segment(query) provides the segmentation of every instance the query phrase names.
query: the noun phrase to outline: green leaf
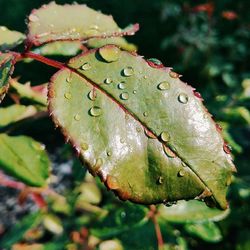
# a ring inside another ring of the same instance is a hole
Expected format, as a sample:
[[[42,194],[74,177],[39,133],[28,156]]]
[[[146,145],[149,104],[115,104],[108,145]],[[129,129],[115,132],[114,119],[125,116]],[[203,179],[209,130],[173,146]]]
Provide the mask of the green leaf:
[[[85,53],[70,60],[68,67],[61,70],[53,76],[49,88],[49,108],[55,123],[61,126],[64,134],[72,143],[91,172],[100,176],[109,189],[113,190],[121,199],[146,204],[158,203],[183,199],[204,198],[212,200],[219,208],[226,209],[227,205],[225,197],[234,167],[223,140],[213,121],[203,105],[201,99],[193,93],[193,88],[180,81],[177,74],[166,68],[156,59],[147,62],[142,57],[120,50],[116,47],[111,45]]]
[[[168,207],[161,205],[158,210],[159,214],[159,218],[161,218],[165,221],[167,221],[175,223],[181,223],[206,221],[209,220],[214,221],[218,221],[223,219],[230,213],[229,209],[222,211],[216,208],[210,208],[208,207],[203,203],[199,201],[193,200],[189,200],[191,201],[180,201],[175,205]]]
[[[218,242],[222,240],[222,235],[219,228],[215,223],[210,221],[211,222],[207,222],[192,224],[186,224],[185,227],[186,231],[192,235],[196,236],[204,240],[204,241],[213,242]]]
[[[0,51],[0,102],[2,101],[4,97],[8,90],[9,86],[9,78],[11,75],[13,71],[13,63],[14,57],[12,54],[8,53],[1,53]]]
[[[14,104],[14,105],[9,106],[4,108],[0,108],[0,128],[2,128],[12,123],[16,122],[20,120],[31,116],[35,114],[37,111],[35,107],[30,105],[31,106],[27,106]]]
[[[39,224],[42,218],[42,214],[39,212],[35,212],[37,213],[30,214],[26,216],[19,222],[14,226],[11,229],[11,230],[6,233],[0,241],[0,246],[3,248],[8,248],[8,249],[15,243],[22,239],[22,238],[27,231],[32,228]]]
[[[16,31],[12,31],[7,28],[3,26],[0,26],[0,50],[2,50],[11,49],[15,47],[21,43],[22,43],[25,38],[25,35],[21,33]]]
[[[12,137],[5,134],[0,134],[0,168],[4,170],[7,173],[28,185],[35,186],[46,186],[46,181],[49,175],[49,160],[43,145],[37,142],[31,138],[24,136],[20,136]]]
[[[28,37],[31,43],[37,45],[37,46],[47,42],[62,40],[78,40],[83,41],[92,38],[102,38],[127,35],[133,35],[138,29],[138,25],[129,26],[123,30],[120,29],[115,22],[112,17],[93,10],[84,5],[75,4],[71,5],[58,5],[54,2],[49,3],[51,4],[45,5],[39,9],[33,10],[29,17],[29,32]]]

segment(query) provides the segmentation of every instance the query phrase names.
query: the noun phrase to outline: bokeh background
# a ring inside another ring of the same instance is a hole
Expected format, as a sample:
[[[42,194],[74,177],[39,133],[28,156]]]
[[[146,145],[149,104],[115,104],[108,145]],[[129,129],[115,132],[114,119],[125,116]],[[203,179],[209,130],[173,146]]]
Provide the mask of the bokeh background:
[[[77,3],[85,3],[90,7],[112,15],[120,27],[124,27],[131,23],[140,23],[140,30],[135,36],[126,38],[138,46],[138,53],[148,58],[155,57],[162,61],[164,65],[171,67],[177,72],[183,75],[182,79],[196,88],[200,92],[209,111],[213,114],[214,118],[223,128],[223,135],[232,148],[232,152],[238,172],[235,176],[228,195],[231,211],[227,218],[216,223],[216,227],[211,229],[198,228],[198,233],[208,229],[205,236],[186,228],[185,225],[167,222],[161,223],[166,249],[201,249],[250,250],[250,110],[250,54],[249,50],[250,42],[250,2],[246,0],[193,1],[189,0],[90,0],[82,1]],[[152,224],[140,228],[132,227],[123,231],[122,224],[138,220],[143,213],[143,209],[129,204],[122,204],[106,191],[98,183],[90,181],[81,170],[77,161],[69,146],[60,146],[64,141],[48,121],[44,121],[43,130],[33,129],[34,136],[45,142],[50,152],[53,163],[53,171],[58,180],[55,189],[60,193],[67,197],[67,202],[63,201],[61,207],[71,210],[75,203],[74,197],[76,185],[85,176],[87,180],[83,186],[92,192],[92,202],[89,208],[80,208],[87,213],[78,212],[72,213],[59,208],[53,208],[58,201],[50,201],[52,217],[56,221],[59,217],[58,227],[63,227],[63,235],[53,230],[46,232],[39,228],[31,232],[30,239],[24,242],[38,242],[47,245],[48,249],[89,249],[80,241],[88,236],[92,220],[104,204],[110,206],[118,217],[110,218],[102,226],[102,230],[96,234],[105,240],[118,239],[123,245],[124,249],[158,249]],[[17,240],[13,240],[19,229],[13,231],[14,225],[21,220],[26,225],[32,210],[36,210],[32,202],[28,200],[21,206],[18,202],[19,192],[1,186],[0,193],[0,238],[10,242],[9,247],[22,239],[23,234]],[[26,28],[25,19],[32,9],[49,2],[40,0],[0,0],[0,24],[25,33]],[[35,63],[32,67],[25,65],[17,66],[16,77],[25,70],[26,74],[20,81],[31,81],[35,83],[47,82],[53,70]],[[99,249],[123,249],[118,246],[113,248],[109,247]],[[72,3],[73,1],[58,1],[57,3]],[[94,215],[90,212],[95,209]],[[106,228],[106,235],[103,228]]]

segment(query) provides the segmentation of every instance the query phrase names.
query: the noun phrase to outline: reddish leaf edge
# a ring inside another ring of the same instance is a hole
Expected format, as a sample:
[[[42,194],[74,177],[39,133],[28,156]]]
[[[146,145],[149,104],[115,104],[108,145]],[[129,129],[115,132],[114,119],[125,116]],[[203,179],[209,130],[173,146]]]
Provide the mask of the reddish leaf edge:
[[[141,124],[145,130],[157,139],[160,143],[166,147],[176,155],[180,160],[186,164],[189,168],[206,187],[199,196],[194,198],[201,201],[205,201],[208,206],[212,207],[216,206],[224,210],[229,209],[229,204],[227,203],[226,207],[222,207],[217,201],[213,195],[212,191],[208,188],[204,181],[200,178],[198,173],[193,170],[189,163],[184,160],[175,149],[168,145],[157,135],[152,131],[142,122],[133,114],[119,103],[113,96],[108,93],[97,84],[90,79],[80,73],[75,69],[67,65],[71,60],[80,57],[88,55],[89,53],[93,53],[97,52],[101,48],[95,48],[82,53],[71,59],[57,72],[52,76],[49,82],[48,87],[48,109],[49,115],[54,123],[56,128],[59,128],[64,137],[66,143],[70,143],[75,151],[77,155],[83,164],[93,176],[98,176],[103,183],[104,183],[108,190],[112,190],[117,197],[121,200],[124,201],[128,200],[135,203],[146,205],[150,205],[153,203],[140,202],[142,201],[130,198],[129,194],[118,189],[114,189],[109,185],[108,178],[105,179],[103,175],[100,171],[96,173],[91,168],[88,162],[84,159],[80,153],[80,146],[69,136],[69,132],[64,128],[60,124],[60,123],[54,115],[52,105],[50,101],[54,96],[53,84],[54,80],[60,72],[66,69],[76,74],[87,81],[92,87],[96,88],[104,94],[114,102],[127,114],[128,114]],[[163,65],[154,65],[155,67],[180,79],[181,75],[173,71],[171,67],[166,67],[162,64]],[[221,137],[222,137],[222,128],[216,123],[207,109],[204,105],[202,105],[204,111],[208,114]],[[185,85],[192,89],[194,96],[199,99],[202,104],[203,104],[203,99],[200,93],[195,91],[196,89],[184,82],[180,80]],[[144,56],[140,56],[134,52],[123,51],[137,57],[138,56],[140,57],[147,63],[152,67],[151,61],[144,59]],[[236,168],[233,164],[231,171],[233,172],[237,172]],[[102,47],[119,47],[115,45],[106,45]],[[160,204],[164,202],[161,201],[152,204]],[[227,154],[231,156],[230,149]],[[225,141],[223,145],[227,145]]]

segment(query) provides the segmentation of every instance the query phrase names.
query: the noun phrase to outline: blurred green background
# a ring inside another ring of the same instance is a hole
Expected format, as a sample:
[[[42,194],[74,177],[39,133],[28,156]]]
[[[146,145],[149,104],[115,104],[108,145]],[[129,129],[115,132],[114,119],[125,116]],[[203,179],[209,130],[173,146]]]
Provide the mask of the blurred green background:
[[[209,111],[214,115],[214,119],[223,127],[223,133],[226,140],[232,147],[232,152],[238,171],[235,177],[228,196],[231,209],[230,216],[216,224],[220,234],[214,241],[196,234],[192,234],[192,228],[187,229],[183,226],[168,223],[161,226],[167,241],[172,242],[166,249],[225,249],[250,250],[250,244],[250,156],[250,58],[250,17],[249,13],[250,1],[244,0],[222,0],[208,2],[204,1],[156,0],[84,0],[77,3],[85,3],[89,6],[106,14],[111,14],[120,27],[124,27],[131,23],[140,23],[140,30],[135,36],[126,38],[138,46],[138,53],[148,58],[155,57],[162,61],[164,65],[171,67],[177,72],[183,75],[182,80],[192,85],[200,92]],[[34,0],[0,0],[0,24],[22,32],[26,30],[25,18],[33,8],[37,8],[50,1]],[[126,233],[119,239],[128,245],[126,249],[155,249],[155,244],[151,245],[150,240],[144,239],[146,234],[153,242],[157,241],[151,233],[152,225],[147,225],[137,236],[136,229],[126,229]],[[53,70],[39,64],[39,69],[28,70],[22,81],[30,80],[37,83],[46,82]],[[69,217],[66,221],[66,232],[70,232],[75,225],[80,222],[71,222],[76,219]],[[115,208],[113,198],[103,189],[105,203]],[[59,150],[59,155],[67,159],[64,152],[70,152],[69,148],[65,146]],[[67,235],[56,238],[51,237],[51,241],[64,242]],[[113,232],[103,238],[110,239],[119,234]],[[22,72],[24,66],[18,66],[15,76]],[[140,214],[141,208],[132,207],[136,210],[135,214]],[[141,236],[144,241],[142,247],[138,241]],[[72,3],[73,1],[58,1],[56,3]],[[51,249],[64,249],[61,245],[57,248],[53,245]],[[135,235],[134,242],[128,235]],[[66,194],[70,196],[70,190],[65,190]],[[74,181],[78,181],[76,176],[71,177]],[[132,242],[130,246],[128,237]],[[72,154],[67,158],[72,159]],[[90,220],[87,217],[82,219]],[[38,77],[42,73],[42,78]],[[67,188],[72,188],[70,184]],[[118,202],[119,206],[124,206]]]

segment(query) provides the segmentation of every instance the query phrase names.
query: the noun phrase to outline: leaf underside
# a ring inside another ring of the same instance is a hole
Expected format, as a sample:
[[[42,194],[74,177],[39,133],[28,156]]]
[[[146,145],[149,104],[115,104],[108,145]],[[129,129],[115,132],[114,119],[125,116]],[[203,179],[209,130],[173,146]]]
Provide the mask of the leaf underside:
[[[0,51],[0,102],[2,101],[4,97],[8,90],[9,86],[9,78],[11,75],[13,71],[14,65],[13,63],[14,57],[12,54],[8,53],[1,53]]]
[[[12,31],[3,26],[0,26],[0,50],[2,50],[11,49],[15,47],[24,41],[25,37],[25,35],[21,33],[16,31]]]
[[[193,88],[180,81],[177,74],[160,65],[145,61],[142,57],[120,50],[116,47],[111,45],[85,53],[70,60],[67,68],[62,69],[53,76],[49,88],[49,108],[55,123],[60,126],[65,136],[74,146],[82,159],[87,165],[91,173],[99,175],[109,189],[113,190],[121,199],[146,204],[158,203],[186,199],[208,199],[218,207],[223,209],[227,208],[226,195],[227,187],[230,183],[232,172],[234,168],[230,155],[223,150],[224,142],[219,131],[202,103],[202,99],[194,95]]]
[[[4,134],[0,134],[0,153],[1,151],[0,160],[0,168],[4,170],[7,173],[28,185],[41,187],[46,185],[46,180],[49,174],[49,160],[47,155],[42,145],[31,138],[24,136],[17,136],[15,137]]]
[[[111,16],[105,15],[100,12],[92,10],[85,5],[73,4],[75,5],[58,5],[54,2],[52,2],[47,5],[43,5],[40,9],[34,10],[32,12],[29,16],[29,21],[28,25],[29,29],[28,38],[31,43],[37,46],[47,42],[63,40],[77,40],[84,41],[93,38],[104,38],[116,36],[133,35],[138,29],[138,24],[129,26],[123,30],[119,28]]]

